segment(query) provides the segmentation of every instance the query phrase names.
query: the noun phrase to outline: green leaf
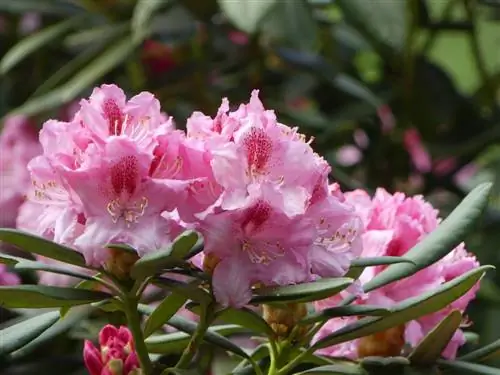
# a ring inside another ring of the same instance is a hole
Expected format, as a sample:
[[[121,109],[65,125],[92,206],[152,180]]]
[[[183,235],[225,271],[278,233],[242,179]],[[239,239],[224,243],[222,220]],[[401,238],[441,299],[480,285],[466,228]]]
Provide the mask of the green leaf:
[[[210,303],[212,299],[209,293],[199,287],[198,281],[191,283],[186,283],[181,281],[165,278],[156,278],[152,280],[153,284],[159,287],[164,288],[173,293],[181,295],[189,299],[197,302],[201,304],[205,304]]]
[[[192,231],[186,231],[175,239],[172,244],[163,250],[148,254],[137,261],[134,265],[131,271],[131,276],[136,279],[144,278],[148,276],[152,276],[156,273],[165,269],[166,268],[171,267],[183,262],[183,258],[191,250],[198,240],[198,236],[196,232]]]
[[[218,326],[212,327],[205,333],[204,340],[208,342],[244,358],[249,358],[249,356],[240,348],[229,340],[223,337],[222,333],[213,331],[219,328],[224,330],[224,335],[227,335],[239,333],[248,333],[248,330],[242,327],[231,325],[226,325],[224,326]],[[194,334],[197,328],[197,324],[178,315],[175,315],[166,323],[170,326],[178,330],[189,334],[190,335]],[[139,304],[138,308],[140,312],[150,315],[154,310],[154,309],[147,305]],[[154,336],[147,339],[152,340]]]
[[[17,264],[18,262],[26,260],[27,259],[13,256],[6,254],[0,253],[0,263],[12,266],[13,265]]]
[[[44,29],[24,38],[7,52],[0,61],[0,74],[5,74],[17,64],[31,54],[49,44],[54,42],[76,25],[82,21],[82,17],[74,17]]]
[[[10,353],[22,347],[31,341],[35,339],[59,319],[59,311],[51,311],[28,319],[22,322],[9,327],[0,331],[0,356]]]
[[[438,364],[439,368],[446,370],[450,370],[462,374],[468,373],[466,374],[491,375],[500,375],[500,369],[487,366],[455,360],[453,361],[442,360],[438,360]]]
[[[257,313],[247,308],[236,309],[232,308],[227,308],[216,314],[216,318],[221,320],[227,323],[240,325],[241,326],[247,328],[253,332],[263,334],[267,336],[271,336],[274,334],[272,329],[262,317]]]
[[[277,287],[266,287],[255,289],[255,295],[250,302],[260,304],[260,303],[303,302],[308,302],[323,299],[334,295],[343,290],[352,284],[353,280],[349,278],[333,278],[329,279],[321,279],[314,282],[292,285]]]
[[[302,319],[298,324],[310,324],[331,319],[331,318],[349,316],[385,316],[390,314],[392,312],[390,310],[378,306],[362,305],[354,305],[350,306],[338,306],[330,308],[325,309],[321,311],[311,314]]]
[[[410,259],[404,257],[388,256],[380,256],[382,257],[362,258],[354,259],[351,263],[351,267],[367,267],[385,265],[403,263],[409,263],[415,265],[414,261]]]
[[[0,0],[0,12],[23,14],[29,12],[33,12],[42,14],[57,15],[71,15],[81,11],[81,9],[74,5],[64,0],[24,0],[20,1]]]
[[[164,370],[160,375],[200,375],[200,373],[194,369],[180,369],[172,368],[168,368]]]
[[[457,310],[453,310],[434,328],[429,332],[411,353],[408,358],[413,363],[425,365],[432,365],[437,359],[441,357],[441,354],[446,347],[456,331],[459,328],[462,321],[462,314]]]
[[[260,24],[264,17],[276,3],[276,0],[261,0],[257,1],[239,0],[218,0],[218,4],[225,15],[236,27],[248,33],[252,34],[258,31]]]
[[[314,51],[318,43],[318,26],[313,14],[313,9],[306,0],[298,0],[294,1],[276,1],[276,5],[272,9],[264,18],[262,24],[262,33],[273,42],[283,44],[305,51]]]
[[[384,0],[372,0],[368,2],[364,0],[339,0],[335,2],[342,10],[344,16],[347,20],[352,25],[381,52],[385,52],[389,48],[399,49],[403,46],[405,39],[406,15],[405,2],[388,2]]]
[[[267,357],[269,357],[270,353],[269,352],[269,346],[266,344],[261,344],[255,348],[250,354],[250,358],[251,357],[253,361],[259,361]],[[231,373],[233,374],[237,374],[238,373],[249,365],[249,363],[248,359],[244,359],[235,367],[234,367]],[[251,368],[251,363],[250,366]]]
[[[186,296],[179,294],[173,293],[165,298],[156,308],[146,321],[144,331],[144,336],[147,338],[158,329],[162,327],[186,302],[187,300]]]
[[[43,271],[53,273],[65,275],[81,279],[88,280],[93,280],[93,277],[86,274],[67,267],[52,264],[48,264],[40,262],[28,260],[24,260],[18,262],[13,269],[22,270]]]
[[[73,328],[83,320],[88,317],[93,310],[93,308],[89,306],[83,306],[75,308],[63,318],[62,315],[56,323],[52,325],[42,333],[31,341],[14,352],[10,356],[13,360],[17,360],[31,353],[36,349]]]
[[[102,292],[74,289],[75,288],[65,288],[36,285],[19,285],[17,286],[0,286],[0,305],[9,308],[39,308],[58,307],[80,305],[111,298],[112,296],[106,293]]]
[[[391,373],[399,370],[400,372],[405,370],[403,369],[410,366],[410,361],[405,357],[397,356],[391,357],[387,357],[369,356],[361,359],[360,364],[362,368],[366,370],[370,373],[377,373],[381,371],[385,371]]]
[[[6,228],[0,228],[0,240],[17,246],[26,251],[74,265],[85,267],[85,261],[82,255],[72,249],[62,245],[57,244],[44,238],[20,231]]]
[[[481,348],[466,354],[458,358],[459,360],[464,361],[481,361],[486,360],[490,358],[495,357],[500,355],[500,339],[499,339]]]
[[[170,0],[138,0],[134,9],[131,22],[132,28],[133,37],[136,42],[141,42],[145,38],[146,38],[151,28],[151,20],[155,13],[159,11],[163,7],[170,3]]]
[[[410,264],[395,264],[388,267],[377,275],[363,286],[366,293],[395,281],[412,275],[442,258],[463,241],[464,237],[469,233],[473,225],[480,217],[488,202],[488,196],[492,186],[492,183],[484,183],[475,188],[453,211],[436,229],[405,254],[405,258],[412,260],[417,265],[416,267]]]
[[[146,345],[150,353],[166,354],[181,351],[186,347],[197,325],[191,322],[194,326],[189,325],[189,333],[183,332],[178,332],[162,335],[151,336],[145,340]],[[221,325],[210,327],[204,338],[205,341],[219,346],[221,337],[225,343],[230,342],[232,349],[236,348],[237,354],[248,357],[241,349],[233,344],[223,336],[227,336],[248,331],[237,325]]]
[[[42,111],[54,109],[73,100],[85,90],[93,85],[106,74],[124,61],[135,49],[137,45],[131,41],[129,36],[128,36],[111,45],[102,53],[71,79],[61,86],[41,96],[32,98],[22,105],[10,113],[13,115],[23,114],[28,116],[36,114]]]
[[[336,364],[334,365],[330,365],[318,367],[301,372],[296,375],[307,375],[311,374],[318,375],[367,375],[367,373],[359,366],[355,364]]]
[[[370,317],[363,318],[338,330],[316,342],[313,346],[314,350],[349,341],[361,337],[377,333],[440,310],[462,296],[476,284],[484,275],[487,270],[495,267],[490,266],[483,266],[470,271],[448,282],[443,284],[434,290],[406,300],[392,307],[390,315],[378,318]]]

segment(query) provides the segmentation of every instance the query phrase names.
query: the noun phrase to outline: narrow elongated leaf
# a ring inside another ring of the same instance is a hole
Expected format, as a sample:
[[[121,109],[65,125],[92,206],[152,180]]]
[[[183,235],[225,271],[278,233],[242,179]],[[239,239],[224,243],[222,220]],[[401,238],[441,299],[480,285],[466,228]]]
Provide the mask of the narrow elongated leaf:
[[[240,325],[241,326],[247,328],[253,332],[263,334],[267,336],[273,336],[273,331],[267,323],[260,315],[253,311],[249,309],[245,308],[237,309],[229,308],[220,312],[215,316],[219,319],[227,323]]]
[[[431,365],[439,358],[460,325],[462,321],[462,314],[457,310],[453,310],[450,314],[445,317],[434,329],[430,331],[411,353],[409,357],[410,361],[413,363],[425,365]]]
[[[335,2],[342,9],[344,17],[367,39],[384,52],[388,48],[399,48],[403,45],[405,38],[405,3],[397,2],[393,3],[382,0],[374,0],[367,2],[363,0],[339,0]]]
[[[151,19],[155,13],[170,2],[170,0],[138,0],[136,4],[132,18],[132,28],[133,36],[136,41],[141,41],[147,36],[149,31],[151,27]]]
[[[192,334],[196,328],[196,324],[193,323],[195,327],[193,331],[189,333],[183,332],[178,332],[162,335],[151,336],[145,340],[149,352],[153,353],[164,354],[181,351],[187,346]],[[224,341],[231,342],[223,336],[245,332],[249,332],[236,325],[221,325],[211,327],[205,336],[205,341],[212,343],[216,345],[221,346],[213,342],[214,337],[217,337],[216,341],[220,343],[218,340],[223,337]],[[238,351],[244,352],[238,348]],[[233,347],[234,344],[230,343]]]
[[[37,337],[56,322],[59,318],[59,311],[50,311],[50,312],[39,315],[7,328],[0,331],[0,356],[10,353],[22,347]]]
[[[14,267],[14,269],[21,270],[25,270],[42,271],[59,274],[70,276],[81,279],[88,280],[93,280],[92,276],[90,276],[84,273],[62,266],[50,264],[46,264],[41,262],[26,260],[17,263]]]
[[[39,31],[23,39],[9,50],[0,61],[0,74],[5,74],[17,64],[34,52],[40,49],[58,39],[76,25],[83,20],[81,17],[74,17],[62,22]]]
[[[160,303],[149,317],[146,322],[144,330],[144,336],[148,337],[165,323],[186,303],[187,299],[184,295],[173,293],[167,297]]]
[[[409,276],[430,265],[442,258],[463,241],[464,237],[468,234],[472,227],[480,217],[487,204],[489,195],[492,185],[491,183],[484,183],[475,188],[453,211],[436,229],[405,254],[405,258],[412,260],[417,266],[409,264],[395,264],[390,266],[381,272],[363,286],[366,293],[389,283]]]
[[[349,341],[361,337],[377,333],[440,310],[462,296],[476,284],[484,275],[487,270],[495,267],[489,266],[483,266],[468,272],[444,284],[432,291],[406,300],[396,305],[391,309],[392,313],[388,316],[379,318],[369,317],[363,318],[338,330],[330,335],[323,338],[312,346],[317,349]]]
[[[250,357],[255,361],[259,361],[267,357],[269,357],[270,353],[269,352],[269,348],[267,344],[261,344],[250,353]],[[233,367],[232,373],[235,374],[244,369],[246,366],[251,365],[247,359],[243,359],[234,369]]]
[[[211,328],[205,333],[204,340],[207,342],[215,345],[229,352],[231,352],[243,358],[249,358],[248,354],[243,351],[240,347],[234,344],[223,336],[214,331],[215,328],[219,327],[229,327],[227,326],[216,326]],[[197,324],[178,315],[173,315],[166,324],[178,330],[193,335],[197,328]],[[225,333],[225,335],[240,333],[248,333],[248,330],[242,327],[231,325],[230,333]],[[147,305],[139,304],[138,308],[140,312],[149,315],[155,310]],[[153,340],[153,337],[148,338]]]
[[[26,103],[12,111],[11,114],[16,115],[16,114],[33,115],[43,111],[53,109],[69,102],[74,99],[86,89],[90,87],[94,84],[102,77],[126,59],[128,55],[133,52],[137,45],[131,41],[129,35],[118,42],[114,43],[71,79],[64,84],[44,95],[30,99]]]
[[[17,360],[31,353],[36,349],[73,328],[77,324],[90,315],[93,310],[93,308],[89,306],[81,306],[73,309],[63,318],[61,317],[56,323],[52,325],[41,334],[19,349],[12,353],[10,357],[14,360]]]
[[[267,38],[280,44],[284,44],[302,50],[313,51],[317,45],[318,39],[318,25],[313,14],[313,7],[305,0],[298,0],[294,1],[276,1],[276,5],[272,9],[264,18],[262,24],[262,32]]]
[[[327,320],[335,317],[354,316],[385,316],[390,314],[392,312],[389,310],[378,306],[362,305],[353,305],[351,306],[338,306],[330,308],[325,309],[319,312],[311,314],[307,316],[298,323],[301,324],[306,324],[306,325],[318,322]]]
[[[20,285],[18,286],[0,286],[0,306],[4,306],[8,308],[41,308],[71,306],[85,304],[111,298],[112,296],[103,292],[84,290],[36,285]]]
[[[367,375],[367,373],[359,366],[355,364],[337,364],[333,365],[330,365],[318,367],[298,373],[297,375],[307,375],[311,374],[318,375]]]
[[[58,15],[72,15],[80,12],[83,10],[65,0],[26,0],[20,1],[0,0],[0,11],[11,13],[24,14],[28,12],[33,12],[41,14]]]
[[[379,257],[367,258],[362,258],[354,259],[351,263],[351,267],[365,267],[385,265],[401,263],[406,263],[415,264],[413,260],[404,257],[388,256],[383,256]]]
[[[478,364],[460,361],[456,360],[452,361],[442,360],[438,360],[438,364],[439,368],[446,370],[451,370],[456,372],[460,372],[462,374],[469,373],[467,374],[488,375],[500,375],[500,369]]]
[[[0,253],[0,263],[10,265],[14,265],[21,261],[23,261],[26,259],[22,258],[13,256],[6,254]]]
[[[193,247],[197,243],[198,237],[197,233],[193,231],[187,231],[176,238],[172,244],[165,249],[147,255],[138,260],[134,265],[131,271],[131,276],[136,279],[152,276],[159,271],[176,265],[183,261],[183,258]]]
[[[349,278],[334,278],[330,279],[322,279],[314,282],[278,287],[268,287],[260,288],[255,290],[255,295],[252,299],[252,303],[264,303],[287,302],[308,302],[326,298],[336,294],[351,285],[353,280]]]
[[[187,283],[176,280],[165,278],[156,278],[151,282],[155,285],[159,287],[164,288],[173,293],[175,293],[202,304],[203,303],[209,303],[212,299],[210,295],[204,290],[199,287],[197,283]]]
[[[471,352],[459,357],[459,360],[464,361],[480,361],[485,360],[492,357],[500,355],[500,339],[499,339],[481,348]]]
[[[277,0],[261,0],[257,1],[237,0],[218,0],[218,3],[221,9],[226,16],[235,26],[244,31],[251,34],[257,31],[264,17],[271,9],[275,4]]]
[[[24,232],[12,229],[4,228],[0,228],[0,240],[17,246],[26,251],[40,255],[63,262],[79,266],[85,267],[85,261],[82,255],[72,249],[62,245],[57,244],[44,238],[40,237]]]

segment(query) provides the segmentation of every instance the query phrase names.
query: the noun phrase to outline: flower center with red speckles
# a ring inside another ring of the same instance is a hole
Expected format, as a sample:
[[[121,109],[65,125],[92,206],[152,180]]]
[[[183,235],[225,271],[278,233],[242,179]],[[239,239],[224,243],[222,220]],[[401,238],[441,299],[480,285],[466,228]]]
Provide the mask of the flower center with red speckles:
[[[118,135],[122,133],[122,129],[124,121],[124,116],[121,110],[113,99],[106,99],[103,104],[102,108],[103,110],[104,116],[108,122],[108,129],[110,135]]]
[[[243,251],[248,254],[250,261],[257,264],[267,264],[279,257],[284,255],[285,250],[279,241],[253,241],[248,239],[244,239],[241,244]],[[253,207],[249,209],[245,218],[241,224],[242,229],[246,235],[251,236],[252,232],[259,230],[271,216],[271,207],[267,202],[259,201]]]
[[[257,174],[265,174],[265,170],[271,158],[273,150],[273,142],[263,129],[256,128],[252,128],[243,140],[243,145],[245,149],[248,163],[250,176],[254,176]]]
[[[129,227],[133,223],[137,223],[139,218],[143,216],[149,200],[144,196],[135,199],[131,199],[137,191],[139,178],[139,173],[138,160],[133,156],[127,156],[111,167],[110,172],[111,193],[115,198],[107,204],[107,210],[111,217],[113,222],[117,223],[122,217]]]

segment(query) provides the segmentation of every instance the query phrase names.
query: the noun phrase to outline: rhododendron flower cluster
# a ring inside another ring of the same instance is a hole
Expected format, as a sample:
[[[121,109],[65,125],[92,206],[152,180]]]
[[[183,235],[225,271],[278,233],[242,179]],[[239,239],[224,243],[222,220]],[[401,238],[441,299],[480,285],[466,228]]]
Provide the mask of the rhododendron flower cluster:
[[[363,246],[362,257],[393,256],[402,256],[437,227],[440,220],[437,211],[420,196],[408,197],[401,193],[392,195],[379,187],[372,200],[366,192],[358,190],[345,194],[346,200],[355,206],[357,211],[362,218],[366,230],[362,236]],[[467,252],[463,242],[441,260],[409,277],[394,282],[359,297],[355,303],[389,307],[403,300],[423,294],[479,266],[475,257]],[[366,355],[399,355],[405,343],[415,347],[423,337],[453,310],[458,310],[463,313],[469,303],[474,297],[479,286],[477,283],[472,289],[445,309],[410,322],[402,327],[389,330],[384,333],[334,346],[321,350],[322,354],[340,357],[357,358]],[[315,337],[319,339],[355,321],[356,318],[330,319]],[[448,358],[454,358],[458,348],[466,342],[462,331],[458,329],[442,355]],[[316,302],[315,306],[319,310],[337,305],[342,300],[342,294],[328,299]],[[378,266],[365,269],[360,278],[362,283],[369,281],[385,267]],[[392,342],[393,347],[385,346]],[[369,342],[379,340],[378,343]]]
[[[134,347],[132,335],[128,328],[124,326],[117,328],[111,325],[107,325],[99,332],[99,349],[90,341],[86,340],[83,353],[85,363],[90,375],[140,375],[141,373],[139,362]]]
[[[313,151],[308,140],[295,129],[279,123],[273,111],[265,110],[255,90],[248,104],[242,104],[236,111],[230,111],[228,101],[224,99],[215,119],[196,111],[187,121],[187,133],[174,129],[171,119],[161,113],[159,102],[151,94],[143,92],[127,100],[122,90],[113,85],[104,85],[95,89],[88,100],[81,100],[79,111],[68,122],[49,120],[39,134],[44,153],[28,164],[34,186],[18,222],[19,227],[71,246],[82,252],[89,265],[102,266],[112,254],[105,247],[111,243],[126,244],[137,250],[139,257],[165,246],[185,228],[195,228],[204,235],[204,256],[213,262],[213,288],[218,301],[224,305],[240,306],[249,302],[251,288],[256,285],[279,285],[309,281],[319,277],[342,276],[361,249],[361,222],[350,205],[331,192],[328,186],[329,164]]]
[[[265,110],[258,97],[258,91],[253,91],[249,104],[241,105],[236,111],[230,112],[228,102],[224,100],[215,119],[196,112],[187,122],[187,138],[203,141],[211,157],[213,182],[222,192],[215,202],[204,212],[198,216],[198,228],[205,238],[204,252],[207,266],[213,273],[213,288],[218,301],[224,305],[241,306],[249,302],[251,285],[283,285],[313,280],[317,276],[327,277],[340,276],[346,272],[351,260],[361,251],[360,236],[361,222],[350,206],[331,193],[328,187],[329,166],[325,160],[315,153],[303,135],[299,134],[296,128],[291,128],[278,122],[273,111]]]

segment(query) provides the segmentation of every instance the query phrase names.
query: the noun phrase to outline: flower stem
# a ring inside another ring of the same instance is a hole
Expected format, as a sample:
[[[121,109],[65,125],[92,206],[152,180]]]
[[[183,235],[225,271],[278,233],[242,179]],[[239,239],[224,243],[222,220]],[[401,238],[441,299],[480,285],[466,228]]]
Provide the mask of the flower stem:
[[[140,364],[142,371],[144,375],[152,375],[152,366],[147,349],[145,344],[144,337],[140,324],[140,316],[137,309],[138,305],[138,300],[134,297],[129,296],[125,299],[124,304],[127,321],[129,327],[133,336],[135,348]]]
[[[277,375],[285,375],[289,373],[295,367],[300,364],[303,359],[312,352],[311,348],[309,348],[298,355],[292,360],[289,362],[277,372]]]
[[[199,346],[203,340],[203,338],[213,318],[213,305],[209,304],[203,308],[197,328],[187,346],[183,352],[181,357],[174,368],[181,369],[188,367],[194,356]]]

